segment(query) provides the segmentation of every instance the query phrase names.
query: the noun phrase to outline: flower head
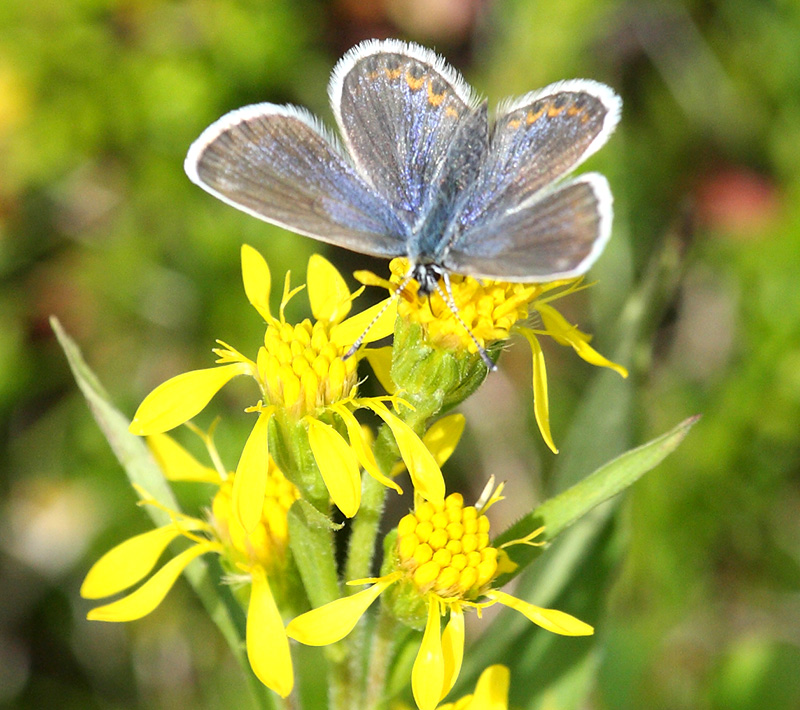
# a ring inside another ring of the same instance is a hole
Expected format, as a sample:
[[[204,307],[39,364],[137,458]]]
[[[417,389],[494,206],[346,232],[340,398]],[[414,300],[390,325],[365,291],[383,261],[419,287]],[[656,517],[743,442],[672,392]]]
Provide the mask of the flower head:
[[[212,482],[218,485],[211,507],[211,520],[203,520],[165,508],[141,491],[143,503],[158,506],[169,516],[170,522],[158,528],[135,536],[121,543],[102,556],[90,569],[81,588],[81,595],[88,599],[98,599],[119,593],[147,579],[133,591],[114,601],[93,609],[87,615],[87,619],[113,622],[132,621],[147,615],[159,605],[185,568],[195,559],[207,553],[218,554],[226,567],[247,584],[249,595],[247,608],[246,647],[252,669],[265,685],[285,698],[293,688],[292,663],[282,618],[269,581],[270,575],[283,587],[288,580],[284,572],[288,559],[287,539],[288,535],[287,510],[298,494],[272,462],[268,474],[268,490],[259,522],[250,533],[246,532],[235,517],[230,515],[231,480],[226,473],[202,465],[170,437],[162,434],[150,437],[148,442],[166,477],[172,480]],[[182,537],[192,544],[151,574],[168,545]],[[218,458],[209,437],[204,437],[213,458]]]
[[[395,259],[390,263],[391,277],[388,281],[365,271],[355,273],[363,284],[382,286],[394,295],[401,284],[406,283],[399,295],[397,313],[405,322],[418,325],[421,329],[421,337],[431,347],[474,355],[478,350],[508,339],[515,332],[521,333],[529,342],[533,357],[533,384],[535,416],[542,436],[549,447],[557,452],[550,430],[546,372],[544,358],[537,336],[551,336],[558,344],[571,346],[581,358],[593,365],[610,368],[627,378],[627,369],[605,358],[588,344],[591,338],[565,319],[550,303],[582,288],[582,278],[542,283],[514,283],[475,278],[453,274],[448,277],[457,315],[441,296],[446,290],[433,291],[428,298],[419,298],[417,282],[407,280],[408,264],[405,259]],[[533,329],[524,325],[532,316],[541,326]]]
[[[331,500],[350,518],[359,508],[361,491],[360,474],[361,467],[385,485],[400,491],[400,487],[380,471],[362,429],[353,412],[360,408],[370,409],[390,427],[417,491],[434,501],[444,498],[444,482],[433,458],[413,431],[384,404],[385,398],[358,398],[357,361],[363,354],[361,347],[353,357],[347,357],[353,343],[370,327],[365,343],[387,336],[393,327],[394,313],[380,304],[347,319],[353,301],[361,291],[351,294],[339,272],[319,254],[310,257],[308,269],[308,294],[314,322],[307,318],[298,324],[290,324],[285,317],[286,304],[304,287],[292,288],[287,273],[278,315],[272,313],[269,303],[271,276],[267,263],[255,249],[245,245],[242,249],[243,282],[247,298],[267,323],[264,342],[253,361],[223,342],[216,351],[218,367],[184,373],[165,382],[148,395],[137,410],[130,428],[134,434],[145,435],[166,431],[198,414],[228,381],[238,375],[250,375],[258,385],[260,398],[249,410],[259,415],[243,450],[236,472],[232,493],[234,508],[248,533],[257,525],[266,488],[270,422],[275,418],[283,427],[284,434],[299,447],[309,447]],[[287,473],[297,485],[305,485],[287,469]]]
[[[490,545],[487,510],[501,498],[502,484],[495,490],[491,481],[477,505],[465,507],[461,494],[451,494],[442,502],[418,501],[414,511],[405,516],[398,525],[392,571],[379,578],[354,583],[371,582],[371,587],[305,613],[291,621],[287,628],[289,637],[310,645],[326,645],[340,640],[352,630],[361,616],[379,595],[393,585],[398,585],[397,596],[418,600],[427,617],[422,642],[412,672],[412,688],[419,710],[433,710],[452,688],[459,674],[464,650],[464,610],[475,609],[479,615],[484,608],[500,603],[516,610],[538,625],[554,633],[572,636],[593,634],[593,627],[561,611],[538,607],[492,587],[494,580],[511,565],[504,551]],[[519,542],[528,544],[542,530],[538,530]],[[441,629],[441,616],[448,617],[445,629]]]

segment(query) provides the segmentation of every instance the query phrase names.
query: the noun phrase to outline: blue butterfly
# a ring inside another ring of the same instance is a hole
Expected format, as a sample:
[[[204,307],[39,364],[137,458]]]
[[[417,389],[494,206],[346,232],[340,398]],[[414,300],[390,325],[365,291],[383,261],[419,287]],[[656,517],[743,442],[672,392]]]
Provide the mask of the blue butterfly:
[[[479,101],[461,76],[438,55],[420,46],[394,40],[368,41],[355,46],[335,65],[328,91],[343,145],[306,109],[263,103],[231,111],[207,128],[191,146],[184,167],[191,180],[223,201],[258,218],[328,243],[377,257],[407,257],[411,265],[408,277],[418,281],[423,296],[435,291],[450,272],[503,281],[538,282],[575,277],[585,272],[600,255],[611,234],[612,198],[607,180],[597,172],[565,177],[606,142],[619,120],[622,100],[607,86],[590,80],[564,81],[501,103],[491,124],[486,101]]]

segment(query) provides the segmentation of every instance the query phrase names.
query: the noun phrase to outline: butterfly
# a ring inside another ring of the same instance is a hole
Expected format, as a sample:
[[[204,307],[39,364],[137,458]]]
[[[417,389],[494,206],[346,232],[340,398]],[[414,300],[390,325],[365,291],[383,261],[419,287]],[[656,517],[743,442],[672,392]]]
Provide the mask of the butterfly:
[[[449,272],[503,281],[543,282],[583,275],[599,256],[611,234],[612,194],[605,176],[592,172],[569,178],[569,174],[606,142],[620,120],[621,100],[609,86],[590,80],[563,81],[501,103],[491,123],[486,101],[479,100],[463,78],[439,56],[424,47],[395,40],[368,40],[348,51],[333,70],[328,92],[341,140],[309,112],[299,107],[261,103],[234,110],[210,125],[191,146],[184,164],[189,178],[212,195],[255,217],[330,244],[377,257],[407,257],[411,266],[406,278],[418,281],[420,294],[429,295],[443,278],[449,295]]]

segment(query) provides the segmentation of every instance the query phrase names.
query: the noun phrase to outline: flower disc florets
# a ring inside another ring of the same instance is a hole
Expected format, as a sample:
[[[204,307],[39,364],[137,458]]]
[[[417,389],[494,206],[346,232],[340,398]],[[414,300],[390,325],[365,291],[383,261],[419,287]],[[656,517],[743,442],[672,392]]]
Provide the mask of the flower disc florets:
[[[497,575],[498,550],[489,545],[489,519],[473,506],[464,507],[462,495],[453,492],[440,504],[425,502],[417,506],[416,510],[402,518],[398,526],[397,552],[399,567],[406,572],[421,594],[431,592],[443,598],[475,599]]]
[[[357,358],[343,359],[349,348],[332,342],[330,335],[330,322],[305,320],[295,325],[275,320],[269,323],[265,334],[264,345],[259,352],[257,362],[258,377],[266,402],[280,406],[292,416],[298,419],[307,414],[312,414],[332,403],[345,399],[357,383]]]

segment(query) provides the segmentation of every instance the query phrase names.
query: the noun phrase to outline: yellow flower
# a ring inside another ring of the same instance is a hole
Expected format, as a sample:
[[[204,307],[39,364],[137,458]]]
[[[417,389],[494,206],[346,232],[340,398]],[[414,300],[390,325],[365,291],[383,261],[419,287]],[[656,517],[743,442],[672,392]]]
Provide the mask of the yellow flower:
[[[407,282],[399,296],[397,314],[406,321],[421,326],[423,338],[432,346],[451,351],[464,351],[472,354],[497,342],[508,339],[515,332],[520,332],[528,341],[532,349],[534,406],[537,424],[546,443],[553,452],[558,453],[550,431],[546,372],[544,358],[537,335],[551,336],[558,344],[571,346],[581,358],[593,365],[611,368],[626,378],[628,373],[625,368],[605,358],[589,345],[591,338],[566,320],[550,303],[583,287],[582,278],[544,283],[510,283],[450,274],[451,291],[459,316],[451,310],[437,290],[427,298],[417,296],[418,284],[414,281]],[[391,277],[388,281],[366,271],[356,272],[356,276],[363,284],[380,286],[395,294],[399,285],[405,281],[409,268],[407,260],[398,257],[390,263]],[[534,329],[520,325],[535,314],[543,327]]]
[[[214,482],[218,487],[212,503],[212,515],[209,522],[160,507],[170,516],[170,523],[122,542],[104,555],[89,570],[80,591],[85,599],[99,599],[117,594],[148,578],[131,593],[90,611],[87,619],[114,622],[131,621],[144,617],[159,605],[180,575],[193,559],[207,553],[218,553],[227,567],[249,582],[246,633],[246,649],[252,669],[263,683],[284,698],[292,691],[293,672],[289,646],[282,619],[269,582],[270,575],[280,583],[286,582],[283,573],[287,559],[287,510],[297,497],[297,491],[271,461],[267,476],[267,489],[260,520],[251,532],[245,532],[238,520],[230,514],[232,481],[225,472],[204,466],[167,435],[159,434],[148,437],[148,443],[168,480]],[[192,544],[150,575],[169,544],[182,537]],[[204,437],[213,459],[218,458],[209,437]],[[143,495],[143,503],[159,504]]]
[[[489,543],[489,520],[484,513],[501,498],[502,484],[495,491],[491,480],[477,505],[464,507],[462,495],[453,492],[441,503],[418,500],[415,510],[401,519],[397,529],[393,571],[379,578],[352,582],[353,584],[372,583],[367,589],[305,613],[290,622],[286,630],[290,637],[309,645],[327,645],[342,639],[350,632],[375,599],[391,585],[400,584],[400,594],[408,598],[416,597],[426,608],[427,619],[421,645],[412,670],[412,690],[419,710],[433,710],[452,688],[459,674],[464,650],[464,609],[474,608],[480,616],[482,610],[497,603],[513,608],[538,625],[554,633],[572,636],[590,635],[594,632],[591,626],[561,611],[538,607],[492,587],[493,581],[512,564],[504,552]],[[517,543],[528,543],[542,531],[538,530]],[[448,618],[445,628],[441,630],[442,615]]]
[[[464,696],[456,701],[438,706],[436,710],[508,710],[509,671],[506,666],[496,664],[485,669],[478,680],[474,693]],[[408,707],[404,704],[400,704],[396,710],[404,710]]]
[[[243,283],[248,300],[267,323],[264,344],[253,361],[224,343],[216,350],[218,367],[184,373],[165,382],[147,396],[135,414],[130,430],[134,434],[147,435],[166,431],[197,415],[229,380],[238,375],[249,375],[257,382],[262,400],[248,410],[259,414],[238,463],[233,491],[234,509],[249,532],[259,520],[266,483],[266,462],[269,457],[268,431],[272,418],[299,424],[307,434],[307,440],[331,499],[348,518],[359,509],[361,492],[360,468],[387,486],[402,492],[399,486],[380,471],[365,435],[353,412],[361,407],[371,410],[389,426],[418,493],[434,501],[444,498],[444,484],[438,465],[413,431],[384,404],[385,398],[357,398],[357,364],[364,351],[360,348],[352,358],[345,356],[371,323],[365,343],[380,339],[392,332],[395,312],[381,304],[346,319],[353,301],[363,289],[351,294],[338,270],[320,255],[311,255],[308,266],[308,295],[315,323],[308,319],[294,325],[287,322],[284,313],[288,303],[303,287],[291,289],[287,273],[278,317],[272,314],[269,304],[271,277],[267,263],[255,249],[246,245],[242,249]]]

